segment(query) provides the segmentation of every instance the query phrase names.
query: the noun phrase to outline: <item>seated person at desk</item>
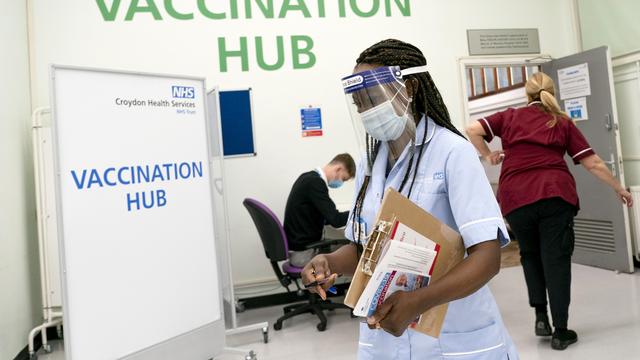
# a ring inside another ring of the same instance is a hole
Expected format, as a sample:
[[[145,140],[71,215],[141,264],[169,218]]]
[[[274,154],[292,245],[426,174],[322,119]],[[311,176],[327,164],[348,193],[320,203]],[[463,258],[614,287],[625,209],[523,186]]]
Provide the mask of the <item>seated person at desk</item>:
[[[329,196],[328,187],[339,188],[343,182],[352,179],[355,175],[356,166],[352,157],[347,153],[336,155],[331,162],[323,167],[301,174],[293,185],[287,201],[284,219],[284,229],[288,239],[290,254],[290,262],[292,266],[302,267],[317,254],[317,249],[305,249],[305,246],[322,240],[324,225],[328,224],[334,227],[344,227],[348,219],[349,211],[339,212],[335,204]]]

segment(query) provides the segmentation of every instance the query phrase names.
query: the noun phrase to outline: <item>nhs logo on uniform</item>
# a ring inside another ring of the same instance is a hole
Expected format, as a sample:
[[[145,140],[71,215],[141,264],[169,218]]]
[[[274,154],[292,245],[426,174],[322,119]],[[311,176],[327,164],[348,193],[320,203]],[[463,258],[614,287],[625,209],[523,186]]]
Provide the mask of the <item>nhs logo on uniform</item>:
[[[195,88],[193,87],[176,86],[172,86],[172,97],[175,98],[186,98],[191,99],[195,98]]]

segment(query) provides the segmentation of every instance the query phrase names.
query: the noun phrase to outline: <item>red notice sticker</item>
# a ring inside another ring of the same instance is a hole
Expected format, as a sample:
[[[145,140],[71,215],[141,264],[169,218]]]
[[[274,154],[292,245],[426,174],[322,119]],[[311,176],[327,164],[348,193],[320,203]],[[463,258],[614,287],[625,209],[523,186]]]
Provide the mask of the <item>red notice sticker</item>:
[[[321,130],[311,130],[309,131],[304,131],[302,132],[302,136],[305,137],[322,136],[323,135],[323,131]]]

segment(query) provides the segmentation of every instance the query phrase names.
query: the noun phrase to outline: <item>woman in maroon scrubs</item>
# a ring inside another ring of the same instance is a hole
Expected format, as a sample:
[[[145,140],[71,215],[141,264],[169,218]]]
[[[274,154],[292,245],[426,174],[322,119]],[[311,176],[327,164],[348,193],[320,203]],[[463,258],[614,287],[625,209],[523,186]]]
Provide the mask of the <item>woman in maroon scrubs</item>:
[[[519,242],[521,259],[527,285],[530,305],[535,308],[536,315],[535,332],[538,336],[552,336],[551,348],[562,350],[578,340],[575,331],[567,329],[571,276],[571,259],[574,243],[573,219],[579,209],[579,203],[575,182],[564,159],[564,154],[568,153],[576,164],[580,164],[596,177],[611,187],[621,201],[628,206],[632,205],[631,194],[619,184],[600,157],[595,153],[574,123],[560,108],[555,96],[555,88],[552,78],[539,71],[526,82],[526,91],[529,103],[526,107],[515,109],[511,108],[475,122],[467,127],[467,135],[486,162],[495,165],[503,163],[499,180],[498,197],[502,212],[507,219]],[[487,145],[496,136],[501,138],[503,150],[491,152]],[[547,291],[555,331],[552,335],[547,314]]]

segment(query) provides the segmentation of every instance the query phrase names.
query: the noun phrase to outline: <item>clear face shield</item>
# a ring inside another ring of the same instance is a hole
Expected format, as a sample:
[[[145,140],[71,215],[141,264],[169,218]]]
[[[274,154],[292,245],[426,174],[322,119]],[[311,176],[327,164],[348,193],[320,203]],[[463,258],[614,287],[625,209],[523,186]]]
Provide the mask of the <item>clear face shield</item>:
[[[397,159],[409,143],[413,144],[415,140],[416,126],[410,105],[412,100],[407,91],[403,76],[426,71],[426,66],[412,68],[401,70],[397,65],[388,67],[380,67],[356,73],[342,79],[343,87],[359,147],[362,154],[367,152],[366,134],[377,140],[387,142],[393,159]]]

